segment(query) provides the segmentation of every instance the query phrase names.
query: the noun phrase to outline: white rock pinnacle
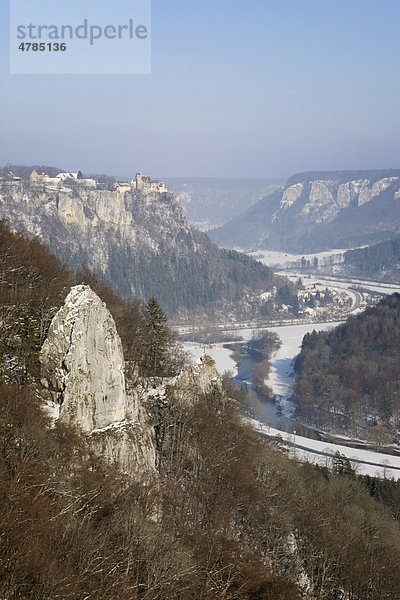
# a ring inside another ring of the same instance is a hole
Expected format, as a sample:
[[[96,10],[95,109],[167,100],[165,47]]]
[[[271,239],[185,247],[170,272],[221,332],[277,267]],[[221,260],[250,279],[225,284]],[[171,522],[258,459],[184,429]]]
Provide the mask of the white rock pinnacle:
[[[77,425],[88,433],[133,416],[132,402],[128,410],[124,371],[124,359],[121,341],[113,318],[106,306],[89,286],[80,285],[72,288],[63,305],[53,319],[45,342],[41,351],[42,372],[45,383],[52,392],[53,398],[60,406],[60,420]]]

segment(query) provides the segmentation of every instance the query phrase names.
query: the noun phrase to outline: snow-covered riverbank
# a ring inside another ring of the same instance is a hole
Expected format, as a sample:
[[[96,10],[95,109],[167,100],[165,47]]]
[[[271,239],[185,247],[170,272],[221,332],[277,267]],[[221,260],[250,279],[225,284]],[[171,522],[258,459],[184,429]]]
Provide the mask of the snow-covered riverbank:
[[[349,459],[353,467],[358,473],[367,475],[400,479],[400,457],[375,452],[371,450],[357,449],[339,444],[323,442],[289,433],[274,428],[267,424],[253,419],[249,419],[253,426],[263,434],[273,437],[280,437],[290,449],[297,459],[318,464],[325,466],[331,464],[332,458],[338,452]],[[288,400],[294,380],[292,366],[293,360],[300,351],[301,344],[305,334],[314,330],[319,331],[331,329],[339,323],[333,323],[305,324],[268,328],[278,334],[282,342],[282,346],[273,356],[271,362],[271,371],[266,383],[278,397],[282,408],[286,416],[290,416],[293,407]],[[195,360],[205,351],[216,360],[217,368],[221,373],[227,370],[237,373],[237,366],[231,355],[231,350],[223,348],[223,344],[215,344],[211,346],[205,346],[201,344],[186,343],[185,348]],[[255,330],[251,329],[235,330],[245,340],[249,340]]]
[[[184,343],[184,349],[188,352],[194,361],[198,360],[204,353],[208,354],[213,359],[220,374],[222,374],[226,371],[232,372],[234,376],[237,374],[237,364],[232,357],[232,350],[223,347],[223,344],[217,344],[207,345],[191,342]]]
[[[277,333],[282,342],[280,349],[272,356],[270,373],[266,383],[279,398],[281,404],[286,414],[290,417],[291,407],[287,400],[290,395],[290,389],[293,382],[293,370],[292,366],[293,360],[300,351],[301,343],[306,332],[328,330],[339,323],[334,323],[323,323],[292,325],[268,328],[268,330]],[[235,377],[238,371],[237,364],[232,357],[232,350],[223,347],[223,343],[208,345],[186,341],[183,346],[195,362],[204,352],[214,358],[218,370],[221,374],[226,371],[232,371]],[[245,341],[250,340],[256,329],[244,329],[234,331]]]
[[[248,419],[252,426],[258,431],[263,434],[283,440],[289,448],[289,454],[301,461],[305,461],[324,466],[329,466],[333,458],[337,452],[349,459],[353,468],[360,474],[374,476],[400,479],[400,456],[394,456],[368,450],[353,448],[337,444],[329,443],[307,438],[275,429],[254,419]]]
[[[307,324],[269,328],[269,331],[273,331],[280,337],[282,344],[278,351],[273,355],[270,363],[271,367],[269,376],[266,382],[267,384],[279,398],[281,405],[288,417],[291,410],[287,400],[291,392],[291,387],[294,381],[293,372],[293,360],[300,351],[303,338],[305,334],[314,330],[319,331],[324,331],[334,328],[338,323],[329,323]]]

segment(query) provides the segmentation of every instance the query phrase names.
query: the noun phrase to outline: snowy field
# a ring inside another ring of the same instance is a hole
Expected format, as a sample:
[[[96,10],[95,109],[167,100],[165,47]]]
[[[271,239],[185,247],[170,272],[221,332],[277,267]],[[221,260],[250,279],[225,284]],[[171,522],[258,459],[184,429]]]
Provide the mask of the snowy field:
[[[264,434],[273,437],[279,437],[287,443],[291,448],[290,455],[295,456],[298,460],[305,461],[324,466],[329,466],[332,457],[338,452],[348,458],[351,462],[352,466],[358,474],[399,479],[400,479],[400,456],[394,456],[362,449],[351,448],[346,446],[314,440],[278,430],[263,424],[253,419],[248,419],[254,428]]]
[[[223,344],[217,344],[207,345],[191,342],[184,343],[185,350],[190,354],[194,362],[198,359],[205,353],[212,357],[220,374],[224,373],[226,371],[232,371],[235,377],[237,373],[237,366],[235,361],[231,357],[232,351],[223,347]]]
[[[372,291],[381,292],[389,294],[400,291],[400,285],[369,281],[351,278],[342,279],[338,279],[327,277],[321,278],[298,272],[290,274],[286,272],[278,273],[296,282],[301,277],[306,283],[315,284],[319,284],[329,288],[340,288],[348,290],[349,287],[360,286]],[[249,253],[249,255],[270,267],[280,267],[282,268],[291,263],[299,261],[303,258],[312,262],[315,257],[321,262],[325,259],[333,256],[337,257],[337,262],[340,262],[344,254],[349,249],[336,249],[332,250],[310,254],[295,254],[283,252],[271,251],[268,250]]]
[[[324,276],[322,278],[314,275],[310,276],[301,272],[293,273],[281,272],[277,275],[287,276],[286,277],[295,283],[300,277],[306,285],[311,285],[316,284],[324,287],[349,290],[349,288],[354,288],[361,287],[371,291],[379,292],[388,295],[396,292],[400,292],[400,284],[390,283],[392,284],[357,279],[351,278],[341,279],[337,279]]]
[[[284,266],[291,263],[300,261],[303,257],[307,260],[313,261],[315,257],[320,261],[326,258],[334,256],[338,256],[337,260],[339,263],[347,249],[335,249],[333,250],[310,254],[294,254],[290,253],[266,250],[248,253],[251,256],[257,260],[270,267]]]

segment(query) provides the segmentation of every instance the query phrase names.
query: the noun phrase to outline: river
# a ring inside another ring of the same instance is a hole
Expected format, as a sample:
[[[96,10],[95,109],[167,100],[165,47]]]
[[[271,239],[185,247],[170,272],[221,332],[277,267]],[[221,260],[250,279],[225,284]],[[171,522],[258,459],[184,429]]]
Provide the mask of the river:
[[[247,393],[248,403],[243,408],[247,409],[252,415],[255,418],[261,422],[269,424],[274,428],[291,431],[291,421],[288,417],[284,415],[279,403],[272,401],[262,394],[257,391],[253,381],[253,367],[263,359],[254,353],[249,353],[242,351],[237,375],[233,378],[233,382]]]
[[[256,419],[277,429],[292,431],[297,425],[291,418],[293,410],[293,406],[289,400],[291,393],[291,387],[294,381],[293,364],[294,359],[300,351],[302,341],[304,336],[307,332],[327,330],[337,325],[339,323],[313,323],[307,324],[294,325],[268,328],[268,330],[277,333],[283,345],[273,355],[270,362],[270,373],[265,383],[270,387],[276,397],[276,401],[272,401],[257,393],[254,386],[252,372],[253,368],[260,360],[256,353],[248,354],[244,352],[241,356],[241,361],[238,366],[238,372],[233,381],[240,387],[245,383],[249,393],[250,409]],[[244,339],[249,340],[252,334],[251,330],[246,329],[238,332]]]
[[[293,382],[293,360],[299,352],[303,337],[308,332],[326,330],[331,328],[339,323],[312,323],[268,328],[268,330],[277,333],[282,342],[280,349],[272,355],[270,373],[266,383],[276,396],[277,401],[272,401],[256,392],[253,380],[253,368],[261,359],[256,353],[248,354],[242,350],[239,365],[231,358],[232,344],[214,344],[210,346],[205,346],[201,344],[185,343],[185,348],[195,360],[204,352],[208,353],[215,361],[218,369],[221,373],[227,370],[232,371],[234,375],[233,380],[238,387],[246,386],[249,396],[249,406],[246,407],[256,419],[275,428],[290,431],[297,425],[290,419],[293,408],[288,399],[291,393],[291,386]],[[240,337],[249,342],[255,330],[247,328],[230,332]]]
[[[291,386],[293,382],[293,372],[292,365],[294,357],[299,353],[303,337],[306,332],[328,330],[338,323],[322,323],[318,324],[303,324],[268,328],[278,334],[282,342],[281,348],[272,356],[270,374],[266,382],[277,396],[277,402],[271,402],[255,394],[252,379],[252,368],[258,361],[254,355],[242,354],[234,379],[238,385],[246,384],[250,393],[250,411],[256,419],[252,421],[254,428],[266,435],[279,438],[290,447],[290,451],[298,459],[323,465],[327,465],[337,451],[348,458],[358,473],[372,476],[400,478],[400,457],[387,454],[381,454],[367,449],[345,446],[342,442],[337,444],[318,441],[298,434],[303,430],[290,417],[293,408],[289,400]],[[226,345],[221,344],[215,345],[210,349],[202,345],[184,344],[192,354],[193,358],[197,358],[205,351],[213,355],[220,373],[236,365],[231,356],[232,350]],[[250,340],[254,329],[244,329],[238,332],[245,340]]]

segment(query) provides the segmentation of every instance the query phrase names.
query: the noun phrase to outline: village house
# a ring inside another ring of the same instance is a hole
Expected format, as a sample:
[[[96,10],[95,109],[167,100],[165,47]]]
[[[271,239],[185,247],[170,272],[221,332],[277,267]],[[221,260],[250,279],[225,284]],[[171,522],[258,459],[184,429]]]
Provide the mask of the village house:
[[[73,183],[85,187],[95,188],[99,187],[99,183],[94,179],[83,177],[81,171],[75,172],[62,172],[54,177],[50,177],[45,171],[38,169],[34,169],[30,175],[30,184],[33,186],[55,186],[59,187]],[[152,179],[148,176],[144,176],[138,171],[135,177],[131,182],[117,181],[115,184],[115,190],[122,194],[131,190],[138,191],[145,193],[163,193],[168,191],[166,185],[162,182]]]
[[[117,181],[115,184],[115,189],[122,194],[123,194],[126,192],[131,191],[131,184],[128,182],[123,182]]]
[[[37,185],[42,185],[46,186],[53,185],[59,186],[70,183],[75,182],[85,187],[97,187],[97,181],[90,178],[83,178],[81,172],[79,171],[75,173],[69,172],[64,172],[60,173],[55,177],[50,177],[42,170],[38,169],[34,169],[30,176],[30,184],[34,186]]]
[[[52,178],[47,175],[43,170],[38,169],[34,169],[30,175],[30,185],[58,185],[60,182],[60,180],[56,178]]]

